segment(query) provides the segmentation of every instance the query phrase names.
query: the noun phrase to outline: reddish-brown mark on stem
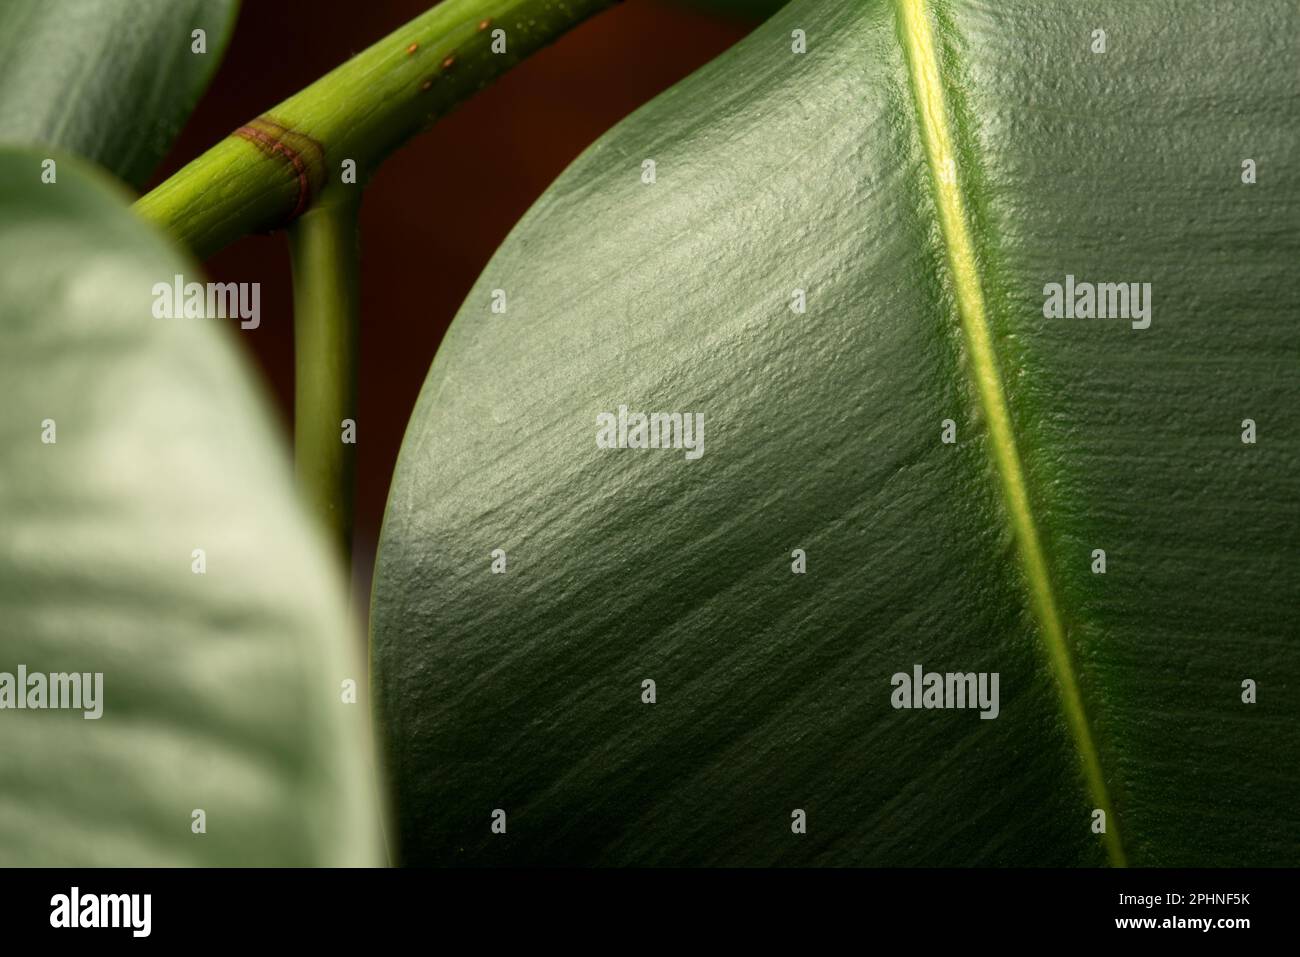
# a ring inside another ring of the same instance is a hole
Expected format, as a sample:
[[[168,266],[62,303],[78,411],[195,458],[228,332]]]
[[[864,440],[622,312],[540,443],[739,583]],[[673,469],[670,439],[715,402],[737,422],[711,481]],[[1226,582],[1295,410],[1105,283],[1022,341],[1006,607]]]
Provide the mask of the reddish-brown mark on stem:
[[[298,183],[298,198],[290,219],[294,219],[305,212],[313,196],[313,175],[323,179],[324,150],[319,142],[268,117],[262,116],[236,130],[234,136],[251,142],[264,153],[270,156],[283,158],[293,171]]]

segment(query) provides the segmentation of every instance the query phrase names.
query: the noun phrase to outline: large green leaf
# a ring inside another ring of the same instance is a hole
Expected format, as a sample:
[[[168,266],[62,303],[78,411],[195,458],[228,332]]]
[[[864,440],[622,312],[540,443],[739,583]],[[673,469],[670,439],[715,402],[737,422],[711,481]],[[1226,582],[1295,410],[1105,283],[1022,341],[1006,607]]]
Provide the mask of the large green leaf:
[[[6,0],[0,7],[0,143],[40,144],[71,151],[94,160],[136,187],[142,186],[171,143],[216,70],[234,24],[239,0]],[[193,33],[203,29],[206,52],[195,52]]]
[[[525,217],[474,287],[434,362],[405,439],[382,538],[371,631],[379,704],[388,725],[405,860],[422,863],[1293,864],[1300,861],[1300,727],[1296,724],[1300,427],[1297,423],[1300,183],[1287,167],[1296,152],[1296,5],[1286,2],[822,2],[793,3],[728,54],[621,123],[574,164]],[[618,409],[705,414],[705,453],[597,448],[596,415]],[[1000,674],[1000,715],[892,707],[892,675],[925,670]],[[1044,318],[1044,287],[1070,275],[1082,282],[1151,282],[1151,321]],[[806,549],[807,574],[792,574],[792,550]],[[807,290],[806,314],[789,309],[794,288]],[[657,682],[657,704],[642,704],[642,680]],[[806,31],[807,54],[791,53],[793,30]],[[494,809],[507,811],[506,834],[490,830]],[[1093,833],[1094,809],[1108,810],[1106,834]],[[508,554],[505,574],[489,571],[496,548]],[[1258,442],[1242,443],[1243,419],[1257,423]],[[507,313],[491,312],[494,289],[507,292]],[[1244,159],[1256,162],[1258,183],[1242,183]],[[1243,681],[1257,682],[1258,703],[1243,702]],[[644,159],[656,161],[656,183],[641,181]],[[806,811],[807,834],[793,833],[794,810]]]
[[[347,619],[342,586],[321,536],[303,515],[264,402],[221,319],[154,319],[152,286],[179,274],[198,281],[198,269],[128,211],[125,196],[70,157],[60,158],[56,184],[40,185],[41,152],[0,151],[0,434],[5,452],[0,464],[0,673],[102,673],[101,717],[88,720],[77,710],[0,709],[0,865],[359,864],[376,862],[377,834],[365,705],[343,702],[343,681],[366,682]],[[196,808],[206,814],[206,834],[193,833]],[[196,573],[196,548],[204,550],[205,574]]]

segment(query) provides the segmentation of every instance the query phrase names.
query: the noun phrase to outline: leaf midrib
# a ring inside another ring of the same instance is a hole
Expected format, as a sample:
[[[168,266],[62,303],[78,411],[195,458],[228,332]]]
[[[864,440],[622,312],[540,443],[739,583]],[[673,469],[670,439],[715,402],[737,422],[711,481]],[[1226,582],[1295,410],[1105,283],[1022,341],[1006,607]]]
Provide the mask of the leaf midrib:
[[[1105,814],[1104,840],[1111,865],[1125,866],[1125,855],[1084,704],[1065,639],[1065,632],[1027,491],[1008,404],[992,343],[977,261],[960,179],[954,174],[956,153],[926,0],[897,0],[899,27],[945,250],[977,395],[987,424],[992,451],[1036,616],[1061,697],[1067,724],[1079,756],[1091,799]]]

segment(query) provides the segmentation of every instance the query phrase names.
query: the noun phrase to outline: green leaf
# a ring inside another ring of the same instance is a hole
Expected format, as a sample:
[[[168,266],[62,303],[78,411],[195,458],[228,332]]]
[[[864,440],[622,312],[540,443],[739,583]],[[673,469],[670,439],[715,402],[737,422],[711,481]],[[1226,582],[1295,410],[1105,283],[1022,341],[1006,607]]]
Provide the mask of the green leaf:
[[[59,158],[56,184],[40,184],[41,152],[0,150],[0,379],[6,388],[0,427],[5,454],[0,464],[0,622],[0,673],[101,673],[101,717],[89,720],[76,710],[0,710],[0,865],[294,865],[374,863],[377,845],[362,665],[349,627],[340,574],[294,496],[291,476],[264,401],[222,320],[153,318],[153,283],[201,279],[196,267],[128,211],[124,191],[70,157]],[[342,703],[342,681],[358,680],[362,704]],[[206,814],[206,834],[192,833],[195,809]],[[196,574],[196,549],[203,549],[205,573]]]
[[[414,412],[389,500],[375,585],[371,641],[381,713],[388,726],[404,857],[412,863],[1295,865],[1300,844],[1300,734],[1293,614],[1300,596],[1297,382],[1300,183],[1288,170],[1295,153],[1296,6],[1283,2],[823,2],[794,2],[730,52],[621,123],[574,164],[525,217],[476,283],[439,352]],[[703,413],[705,452],[597,448],[596,415],[618,410]],[[1151,282],[1151,320],[1044,318],[1045,285],[1084,282]],[[999,674],[999,716],[988,721],[971,708],[894,708],[895,677],[924,672]],[[490,831],[492,810],[507,811],[507,833]],[[793,30],[806,30],[807,54],[791,53]],[[490,311],[493,289],[506,291],[507,313]],[[489,571],[496,548],[509,556],[504,575]],[[1242,183],[1243,160],[1257,163],[1258,182]],[[1243,419],[1257,423],[1258,442],[1242,442]],[[806,290],[806,313],[791,310],[793,289]],[[794,549],[806,551],[807,573],[793,574]],[[643,680],[656,682],[656,704],[642,703]],[[1243,702],[1243,681],[1257,682],[1257,704]],[[806,812],[807,834],[792,833],[794,811]]]
[[[0,9],[0,143],[47,146],[73,152],[97,162],[137,188],[143,186],[213,77],[235,23],[238,0],[8,0]],[[205,53],[193,52],[195,30],[204,30]]]

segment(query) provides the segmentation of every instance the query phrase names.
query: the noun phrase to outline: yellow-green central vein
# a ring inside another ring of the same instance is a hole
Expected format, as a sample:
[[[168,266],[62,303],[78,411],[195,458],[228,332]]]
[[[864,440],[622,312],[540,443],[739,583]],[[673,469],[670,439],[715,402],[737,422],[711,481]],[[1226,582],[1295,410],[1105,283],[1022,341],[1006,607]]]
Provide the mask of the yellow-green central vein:
[[[1064,630],[1027,492],[1007,402],[990,337],[989,324],[963,195],[956,172],[956,156],[929,16],[923,0],[899,0],[901,30],[934,191],[934,195],[970,363],[1019,551],[1031,592],[1032,602],[1062,699],[1064,713],[1081,760],[1085,779],[1094,806],[1105,811],[1107,852],[1112,865],[1124,866],[1125,858],[1098,756],[1067,647]]]

